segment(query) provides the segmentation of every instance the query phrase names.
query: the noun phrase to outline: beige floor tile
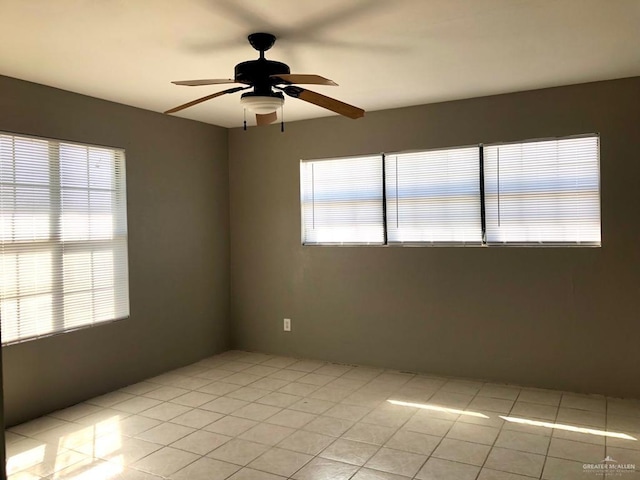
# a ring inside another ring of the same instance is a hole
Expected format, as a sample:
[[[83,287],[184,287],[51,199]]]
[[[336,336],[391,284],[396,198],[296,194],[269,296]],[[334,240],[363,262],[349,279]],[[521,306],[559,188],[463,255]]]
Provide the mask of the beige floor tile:
[[[493,445],[497,437],[500,430],[496,428],[459,422],[456,422],[447,433],[446,438],[461,440],[489,445]]]
[[[226,416],[204,427],[204,430],[229,436],[235,437],[243,433],[258,424],[256,421],[232,416]]]
[[[416,415],[407,422],[401,429],[440,437],[445,436],[454,424],[454,421],[435,418],[419,417]]]
[[[384,445],[386,447],[404,451],[426,455],[430,455],[440,442],[441,441],[441,437],[427,435],[404,430],[400,430],[394,434],[392,438]]]
[[[307,373],[286,368],[278,371],[270,375],[270,377],[288,381],[293,382],[302,377],[306,375]]]
[[[356,422],[360,420],[367,414],[370,412],[370,408],[355,405],[341,404],[337,404],[331,408],[324,413],[325,417],[326,416],[348,420]]]
[[[482,410],[490,411],[505,414],[509,413],[514,404],[514,400],[501,399],[488,397],[476,396],[470,403],[466,409],[475,411]]]
[[[484,467],[496,470],[539,478],[542,471],[545,459],[545,455],[540,455],[497,447],[493,447],[485,463]]]
[[[445,438],[432,454],[433,457],[463,463],[482,466],[491,448],[490,446],[480,444]]]
[[[339,437],[351,427],[354,423],[351,421],[322,416],[321,415],[303,427],[305,430],[335,437]]]
[[[163,422],[153,419],[137,415],[133,415],[121,420],[118,424],[118,429],[122,435],[132,437],[159,425]]]
[[[263,421],[281,411],[281,409],[276,407],[261,404],[257,403],[250,403],[232,412],[233,416],[250,419],[257,421]]]
[[[476,396],[483,397],[489,397],[498,399],[502,399],[515,401],[517,399],[521,389],[518,387],[508,385],[496,384],[484,384]]]
[[[384,405],[373,410],[360,420],[364,423],[368,423],[395,428],[398,428],[405,424],[415,413],[416,409],[408,407],[391,405]]]
[[[477,480],[530,480],[534,477],[525,476],[517,474],[500,471],[487,468],[483,468],[478,476]],[[597,480],[596,478],[591,480]]]
[[[542,478],[544,480],[585,480],[586,475],[583,468],[583,463],[579,462],[548,457],[545,463]],[[595,474],[593,478],[598,478]]]
[[[297,395],[293,395],[281,392],[270,392],[260,398],[257,402],[263,404],[282,408],[286,408],[302,399],[302,397]]]
[[[227,479],[229,480],[284,480],[286,477],[281,476],[259,471],[249,468],[243,468]]]
[[[232,413],[249,404],[249,403],[244,401],[227,397],[220,397],[213,400],[202,405],[200,408],[206,410],[212,411],[217,413],[228,414]]]
[[[261,379],[262,377],[257,375],[253,375],[246,372],[250,369],[245,370],[234,374],[224,378],[224,382],[242,386],[246,386],[255,382]]]
[[[551,439],[547,436],[531,434],[524,432],[511,431],[507,430],[502,430],[495,443],[495,446],[505,448],[531,453],[546,455],[549,443]]]
[[[248,464],[269,449],[269,446],[262,444],[239,439],[233,439],[208,454],[207,457],[243,466]]]
[[[139,415],[147,417],[156,419],[162,421],[166,421],[170,420],[191,410],[191,407],[188,407],[167,402],[158,405],[150,408],[139,413]]]
[[[376,470],[365,468],[361,468],[350,480],[407,480],[411,477],[402,476]]]
[[[520,400],[517,400],[508,416],[536,420],[555,421],[558,409],[558,407],[550,405],[526,402]]]
[[[255,365],[243,371],[243,373],[255,375],[259,377],[264,377],[272,374],[278,371],[280,369],[262,364],[260,365]]]
[[[431,457],[416,475],[415,478],[422,480],[475,480],[481,467],[450,461]]]
[[[636,450],[627,449],[612,447],[607,447],[606,452],[607,455],[615,459],[618,463],[627,464],[634,464],[636,467],[636,471],[640,473],[640,451]],[[591,462],[594,463],[599,463],[597,462]]]
[[[196,429],[179,425],[168,423],[161,423],[161,424],[137,435],[136,438],[158,444],[164,445],[168,445],[194,432]]]
[[[269,391],[251,387],[252,386],[246,386],[233,391],[226,394],[227,397],[233,398],[250,402],[254,402],[263,397],[271,393]]]
[[[388,441],[397,430],[393,428],[362,423],[357,423],[341,436],[346,439],[369,443],[377,445],[382,445]]]
[[[278,445],[278,447],[303,453],[313,455],[317,455],[335,440],[336,438],[316,433],[299,430],[288,437],[281,441]]]
[[[483,385],[483,383],[479,382],[459,380],[448,380],[441,388],[442,391],[447,391],[469,395],[476,395]]]
[[[596,412],[603,413],[606,411],[606,398],[602,396],[592,395],[584,395],[568,394],[564,393],[562,397],[560,405],[561,408],[571,408]]]
[[[338,439],[318,455],[323,458],[334,460],[355,465],[362,466],[379,450],[380,447],[370,444],[343,439]]]
[[[610,414],[610,412],[607,416],[607,429],[620,432],[636,432],[640,431],[640,417],[622,415]]]
[[[132,465],[135,468],[150,473],[161,476],[168,476],[173,474],[200,458],[198,455],[169,447],[165,447],[145,457]]]
[[[283,386],[277,390],[278,392],[297,396],[301,397],[305,397],[318,390],[319,386],[313,385],[294,382]]]
[[[251,384],[252,387],[271,391],[275,391],[281,389],[285,386],[291,382],[285,380],[279,379],[272,377],[266,377],[258,380]],[[290,392],[284,392],[287,393],[292,393]]]
[[[285,409],[267,419],[266,423],[288,427],[297,429],[302,427],[318,417],[317,415],[293,410]]]
[[[297,361],[295,358],[287,357],[276,357],[269,359],[261,365],[273,367],[279,369],[283,369],[296,362]]]
[[[247,466],[250,468],[287,477],[292,475],[301,468],[313,458],[313,456],[278,448],[272,448],[253,461]]]
[[[195,408],[170,420],[173,423],[194,428],[202,428],[223,417],[225,415],[214,412],[212,412]]]
[[[552,437],[562,439],[580,442],[585,443],[589,443],[597,445],[605,445],[607,437],[604,436],[586,432],[578,432],[560,429],[552,429]]]
[[[315,458],[291,477],[296,480],[347,480],[358,470],[357,466],[322,458]]]
[[[178,440],[170,445],[171,447],[176,448],[201,455],[204,455],[210,452],[231,440],[232,437],[225,436],[220,434],[199,430]]]
[[[346,398],[351,393],[350,390],[344,389],[335,388],[327,387],[322,387],[309,395],[310,398],[325,400],[335,402],[340,402]]]
[[[157,405],[161,404],[162,402],[158,400],[145,397],[138,396],[122,402],[116,404],[111,407],[112,409],[132,414],[137,414],[141,412]]]
[[[323,375],[313,372],[315,373],[310,373],[298,379],[297,382],[301,383],[310,384],[318,386],[323,386],[335,379],[333,376]]]
[[[580,410],[578,409],[559,407],[556,423],[580,427],[605,429],[606,421],[606,416],[604,412],[597,412],[586,410]]]
[[[290,428],[277,425],[273,425],[262,423],[260,423],[240,435],[239,438],[250,441],[273,446],[280,442],[293,433],[295,429]]]
[[[243,387],[239,385],[225,382],[226,381],[215,381],[207,385],[198,389],[199,392],[209,394],[217,397],[219,396],[223,396],[227,394],[238,390]]]
[[[586,463],[598,463],[605,457],[605,450],[604,446],[572,441],[556,438],[552,438],[547,456]]]
[[[170,476],[171,480],[224,480],[241,468],[240,466],[217,460],[204,457],[199,459]]]
[[[390,449],[383,446],[365,465],[365,467],[386,472],[410,477],[414,476],[426,461],[428,457],[424,455]]]
[[[327,363],[321,361],[307,360],[300,360],[292,364],[287,367],[288,369],[293,370],[305,372],[309,373],[314,371],[320,368]]]
[[[527,389],[523,389],[518,397],[518,401],[532,403],[554,406],[559,406],[563,393],[549,390]]]
[[[302,398],[302,399],[290,406],[289,409],[294,410],[321,415],[335,405],[335,403],[327,401],[315,399]]]
[[[176,404],[190,407],[195,408],[215,399],[216,397],[213,395],[195,391],[190,392],[172,399],[171,402]]]
[[[164,386],[153,390],[142,395],[145,397],[151,398],[162,401],[168,401],[179,396],[186,394],[190,392],[190,390],[175,387],[168,386]]]

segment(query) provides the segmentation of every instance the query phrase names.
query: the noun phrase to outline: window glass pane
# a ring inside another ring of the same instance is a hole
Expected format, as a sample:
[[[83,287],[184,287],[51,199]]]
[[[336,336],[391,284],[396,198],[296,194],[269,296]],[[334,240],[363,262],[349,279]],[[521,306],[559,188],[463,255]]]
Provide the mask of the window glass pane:
[[[600,244],[599,148],[597,136],[585,137],[502,145],[484,146],[487,241],[494,244]]]
[[[380,244],[384,243],[382,192],[382,156],[377,156],[311,161],[301,161],[301,191],[303,223],[303,244]]]
[[[458,148],[386,155],[385,161],[388,243],[478,243],[482,241],[479,159],[479,147],[474,147]]]

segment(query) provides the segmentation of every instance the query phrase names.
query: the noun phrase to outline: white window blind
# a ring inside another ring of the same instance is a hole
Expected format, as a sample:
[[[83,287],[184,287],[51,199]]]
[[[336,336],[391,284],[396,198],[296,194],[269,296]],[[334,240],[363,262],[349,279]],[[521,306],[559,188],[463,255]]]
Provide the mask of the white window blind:
[[[465,147],[410,153],[390,154],[385,157],[387,231],[389,243],[463,243],[480,244],[482,240],[479,147]]]
[[[0,133],[0,309],[3,345],[22,341],[126,317],[129,313],[125,171],[125,153],[120,150]]]
[[[545,141],[538,141],[500,145],[488,145],[484,147],[485,194],[487,240],[488,244],[548,244],[571,245],[599,245],[601,240],[600,227],[599,158],[598,136],[589,136]]]
[[[303,235],[303,244],[384,244],[382,155],[364,157],[323,160],[301,161],[301,200]]]

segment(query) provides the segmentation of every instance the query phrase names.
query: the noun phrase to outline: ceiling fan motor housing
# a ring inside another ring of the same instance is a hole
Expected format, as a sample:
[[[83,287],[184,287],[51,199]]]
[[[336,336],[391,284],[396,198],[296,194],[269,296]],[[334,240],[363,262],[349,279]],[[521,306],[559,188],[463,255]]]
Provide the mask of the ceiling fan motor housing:
[[[235,80],[238,82],[253,85],[256,93],[261,93],[268,95],[271,90],[271,86],[275,84],[275,80],[269,77],[272,75],[290,74],[290,70],[289,66],[283,63],[262,58],[256,60],[252,60],[240,63],[235,66]]]

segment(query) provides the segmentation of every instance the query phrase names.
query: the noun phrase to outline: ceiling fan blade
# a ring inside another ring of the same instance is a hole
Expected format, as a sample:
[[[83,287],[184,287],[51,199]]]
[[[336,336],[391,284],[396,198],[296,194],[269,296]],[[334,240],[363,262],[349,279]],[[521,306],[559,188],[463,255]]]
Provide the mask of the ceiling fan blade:
[[[164,112],[165,114],[169,114],[174,113],[198,104],[211,99],[227,94],[234,93],[251,87],[236,87],[229,89],[225,90],[203,97],[173,108]]]
[[[271,78],[274,78],[282,80],[282,83],[291,84],[311,84],[333,86],[337,86],[338,84],[331,80],[321,76],[313,74],[282,74],[278,75],[271,75]]]
[[[277,114],[275,111],[268,114],[256,114],[256,119],[258,127],[259,126],[263,126],[268,125],[276,121],[277,119]]]
[[[182,86],[198,86],[220,84],[224,84],[239,83],[232,79],[203,79],[201,80],[172,81],[171,83]]]
[[[327,96],[300,87],[288,86],[281,89],[289,96],[303,100],[321,107],[332,111],[349,118],[356,119],[364,116],[365,112],[363,109],[353,106]]]

